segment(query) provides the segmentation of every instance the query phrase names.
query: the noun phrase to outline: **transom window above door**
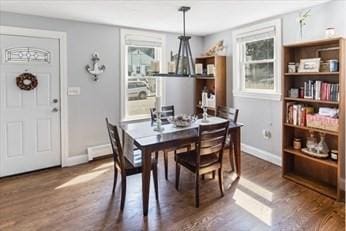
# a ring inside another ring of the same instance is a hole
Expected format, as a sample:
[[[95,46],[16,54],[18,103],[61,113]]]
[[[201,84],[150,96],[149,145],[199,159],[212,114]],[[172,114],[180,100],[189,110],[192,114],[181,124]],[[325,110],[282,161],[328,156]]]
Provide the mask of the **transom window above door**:
[[[233,91],[235,96],[267,99],[280,100],[281,96],[280,89],[281,70],[280,65],[281,41],[281,20],[275,20],[237,30],[233,34],[233,76],[234,80],[233,85]]]
[[[162,80],[151,75],[154,71],[162,71],[163,65],[163,61],[164,43],[165,37],[161,34],[138,31],[130,30],[122,30],[121,36],[122,56],[122,76],[121,80],[122,84],[122,98],[121,102],[122,106],[122,121],[150,118],[150,108],[154,107],[156,96],[161,96],[163,92],[162,87]]]

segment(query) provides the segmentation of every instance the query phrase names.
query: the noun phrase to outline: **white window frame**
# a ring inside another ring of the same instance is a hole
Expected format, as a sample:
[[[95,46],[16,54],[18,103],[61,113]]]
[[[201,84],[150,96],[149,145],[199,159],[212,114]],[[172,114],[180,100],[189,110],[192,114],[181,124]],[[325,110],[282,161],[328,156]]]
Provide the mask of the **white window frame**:
[[[281,18],[273,20],[250,26],[246,27],[233,31],[232,35],[233,47],[233,95],[236,97],[241,97],[261,99],[271,100],[275,100],[277,101],[281,100],[282,95],[281,90],[281,61],[282,41],[281,22]],[[261,60],[260,63],[264,61],[274,61],[274,90],[256,89],[245,89],[245,72],[244,67],[243,56],[245,51],[245,47],[244,42],[240,42],[241,39],[247,37],[255,36],[263,33],[263,31],[269,31],[274,30],[274,36],[263,36],[258,39],[254,39],[254,41],[266,39],[270,38],[274,38],[274,55],[273,59],[267,60]]]
[[[121,38],[121,76],[120,80],[121,90],[121,121],[123,122],[141,120],[145,120],[150,118],[150,113],[148,110],[148,114],[142,115],[128,116],[127,109],[128,95],[127,91],[128,81],[127,75],[128,75],[127,65],[128,61],[128,56],[127,58],[128,50],[128,46],[125,40],[127,35],[136,36],[144,41],[149,41],[150,43],[150,38],[154,38],[161,41],[161,51],[159,55],[160,59],[160,72],[164,73],[166,69],[166,37],[164,34],[144,31],[139,30],[121,29],[120,34]],[[161,96],[161,101],[164,106],[166,101],[165,86],[164,80],[162,78],[152,77],[144,77],[147,78],[153,78],[158,79],[157,83],[156,88],[157,95]],[[145,46],[138,46],[141,47],[147,47]],[[145,38],[145,40],[142,39]]]

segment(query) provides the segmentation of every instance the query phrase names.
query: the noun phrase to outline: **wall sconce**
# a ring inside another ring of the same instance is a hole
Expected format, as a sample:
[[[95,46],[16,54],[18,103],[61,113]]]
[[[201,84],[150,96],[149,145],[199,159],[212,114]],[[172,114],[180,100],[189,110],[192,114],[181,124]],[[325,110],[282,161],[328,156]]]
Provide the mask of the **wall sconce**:
[[[105,65],[102,65],[97,62],[100,60],[99,55],[97,52],[94,52],[91,59],[93,63],[92,66],[92,68],[90,65],[86,65],[86,70],[87,70],[89,74],[93,75],[93,80],[96,81],[100,78],[98,76],[104,72],[106,68]]]

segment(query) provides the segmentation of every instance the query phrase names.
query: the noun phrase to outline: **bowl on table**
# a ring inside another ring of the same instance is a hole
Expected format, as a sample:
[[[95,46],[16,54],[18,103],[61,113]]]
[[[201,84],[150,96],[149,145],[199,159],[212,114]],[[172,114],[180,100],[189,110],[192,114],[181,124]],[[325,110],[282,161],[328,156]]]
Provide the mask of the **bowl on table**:
[[[176,127],[186,127],[190,126],[196,121],[196,117],[195,116],[187,115],[177,115],[179,116],[170,117],[169,116],[168,121]]]

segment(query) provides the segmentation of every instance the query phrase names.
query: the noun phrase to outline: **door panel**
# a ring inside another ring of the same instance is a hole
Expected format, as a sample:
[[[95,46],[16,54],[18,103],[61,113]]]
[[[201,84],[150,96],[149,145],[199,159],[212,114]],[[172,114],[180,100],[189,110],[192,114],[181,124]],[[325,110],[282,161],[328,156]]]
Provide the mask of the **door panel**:
[[[0,142],[0,176],[6,176],[49,167],[61,165],[60,138],[60,110],[56,112],[52,108],[60,109],[60,95],[59,50],[59,41],[55,39],[48,39],[32,37],[0,35],[1,62],[0,63],[0,133],[1,137]],[[16,77],[25,71],[34,74],[38,80],[38,85],[35,89],[28,91],[20,89],[16,84]],[[53,99],[58,99],[57,103],[53,103]]]

